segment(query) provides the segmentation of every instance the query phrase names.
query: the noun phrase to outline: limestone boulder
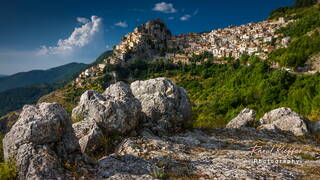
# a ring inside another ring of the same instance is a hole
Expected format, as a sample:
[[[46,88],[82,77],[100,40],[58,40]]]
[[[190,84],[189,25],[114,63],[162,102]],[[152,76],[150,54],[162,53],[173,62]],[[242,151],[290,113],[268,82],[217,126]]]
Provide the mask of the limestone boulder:
[[[233,119],[228,123],[226,127],[229,128],[236,128],[249,127],[253,125],[256,115],[256,113],[251,109],[245,108]]]
[[[113,135],[117,134],[122,135],[134,130],[137,126],[140,118],[141,111],[141,107],[140,103],[133,95],[129,86],[122,82],[120,82],[113,84],[107,88],[103,95],[96,91],[91,90],[87,91],[82,95],[79,103],[77,107],[73,109],[72,118],[78,120],[83,120],[83,119],[92,121],[96,123],[98,127],[102,130],[104,134]]]
[[[80,148],[81,146],[81,152],[89,153],[89,154],[100,148],[102,148],[105,137],[102,131],[97,125],[94,121],[87,120],[83,120],[72,125],[75,132],[77,139],[78,137]]]
[[[44,103],[37,105],[25,105],[17,121],[3,139],[3,143],[4,157],[6,161],[12,160],[16,163],[18,170],[18,175],[19,179],[60,179],[64,177],[62,161],[71,161],[80,150],[80,147],[72,128],[71,121],[66,112],[61,106],[55,103]]]
[[[265,114],[259,121],[261,125],[257,128],[261,129],[274,130],[278,129],[278,130],[290,132],[297,136],[303,136],[309,134],[309,131],[306,124],[308,120],[295,112],[293,112],[290,108],[286,108],[282,107],[271,111]]]
[[[136,81],[131,84],[131,88],[132,92],[137,99],[141,102],[142,110],[144,115],[143,126],[151,129],[153,133],[160,134],[164,134],[174,132],[181,130],[182,126],[188,122],[191,118],[191,106],[186,92],[183,88],[178,86],[170,80],[166,78],[157,78],[144,81]]]

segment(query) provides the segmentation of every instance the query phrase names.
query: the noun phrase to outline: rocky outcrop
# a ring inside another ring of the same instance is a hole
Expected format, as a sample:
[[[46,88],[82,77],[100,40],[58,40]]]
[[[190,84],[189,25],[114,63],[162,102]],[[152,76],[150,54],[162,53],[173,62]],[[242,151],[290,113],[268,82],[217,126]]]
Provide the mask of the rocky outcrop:
[[[269,131],[260,131],[253,128],[245,128],[243,129],[221,129],[199,130],[196,129],[171,136],[165,136],[159,137],[155,136],[145,137],[147,136],[131,137],[124,140],[113,155],[101,158],[97,167],[98,171],[97,178],[111,178],[125,177],[128,179],[143,179],[147,176],[151,176],[156,179],[210,179],[298,179],[316,179],[320,178],[319,174],[313,171],[319,168],[320,163],[317,157],[319,154],[319,143],[302,138]],[[262,150],[270,150],[274,146],[274,151],[270,153],[259,153],[257,150],[252,153],[253,148],[257,145],[261,146]],[[295,150],[292,154],[286,153],[283,150],[279,153],[276,152],[278,148]],[[288,163],[279,162],[282,159],[291,161]]]
[[[191,106],[185,90],[174,83],[170,80],[166,78],[157,78],[144,81],[137,81],[132,83],[131,86],[132,92],[137,99],[141,102],[142,110],[144,114],[144,118],[142,121],[144,128],[149,128],[153,132],[160,135],[179,131],[185,123],[186,124],[191,118]]]
[[[171,39],[172,36],[170,31],[167,28],[163,21],[159,19],[155,19],[147,22],[138,27],[134,28],[134,32],[127,34],[122,40],[119,45],[116,46],[114,52],[114,56],[105,60],[109,63],[114,64],[120,63],[124,63],[130,60],[139,59],[154,59],[155,56],[161,56],[161,52],[164,52],[167,46],[167,40]]]
[[[130,90],[129,86],[122,82],[117,83],[112,85],[102,94],[92,90],[87,91],[81,96],[80,101],[77,107],[73,109],[72,116],[73,119],[83,120],[90,120],[96,123],[99,128],[106,134],[125,134],[133,130],[137,127],[139,120],[140,116],[141,108],[140,102],[134,97]]]
[[[72,111],[72,119],[80,121],[72,125],[79,141],[82,152],[91,153],[98,149],[103,147],[107,138],[118,135],[125,135],[129,134],[137,128],[141,114],[141,107],[140,103],[133,95],[129,86],[122,82],[118,82],[109,86],[103,94],[91,90],[84,93],[81,97],[79,105]]]
[[[156,134],[165,134],[175,132],[182,129],[180,128],[191,119],[191,107],[188,98],[184,89],[178,86],[168,79],[164,78],[158,78],[145,81],[136,81],[131,84],[131,88],[122,82],[117,83],[112,85],[102,94],[95,91],[86,91],[81,97],[79,105],[73,111],[72,116],[74,120],[82,120],[72,125],[79,140],[82,152],[94,152],[102,144],[106,137],[118,135],[122,135],[126,136],[135,131],[139,122],[144,124],[138,128],[143,131],[147,129]]]
[[[71,126],[71,121],[65,111],[57,104],[44,103],[34,106],[25,106],[17,121],[3,140],[5,157],[7,161],[11,158],[17,165],[19,173],[18,179],[104,179],[117,180],[124,179],[139,179],[143,180],[156,179],[263,179],[320,179],[320,175],[314,171],[319,169],[320,165],[319,142],[309,139],[279,132],[257,130],[253,128],[235,128],[248,126],[254,119],[255,113],[249,109],[245,109],[233,120],[232,128],[214,129],[196,129],[173,133],[180,130],[191,117],[191,107],[184,89],[165,78],[158,78],[145,81],[138,81],[131,84],[132,91],[127,84],[120,82],[112,85],[102,94],[95,91],[88,91],[83,94],[80,102],[73,112],[73,118],[80,121]],[[304,125],[297,126],[301,119],[304,123],[304,118],[298,115],[287,108],[281,108],[270,112],[260,119],[262,126],[292,132],[296,135],[304,130]],[[95,161],[85,161],[85,154],[80,154],[80,146],[82,152],[91,154],[103,146],[103,142],[108,135],[121,134],[125,136],[110,155],[106,153],[100,158]],[[137,129],[141,130],[139,135],[133,136],[129,133]],[[80,164],[80,166],[70,167],[70,161],[73,165]],[[290,124],[285,127],[282,123]],[[137,126],[141,120],[141,126]],[[291,129],[286,127],[292,125]],[[290,160],[285,162],[279,160]],[[119,128],[115,132],[114,128]]]
[[[238,116],[231,120],[226,126],[228,128],[239,128],[252,126],[254,122],[256,115],[256,113],[251,109],[245,108],[240,112]]]
[[[286,131],[292,133],[297,136],[303,136],[309,134],[309,133],[306,122],[307,122],[307,119],[294,112],[289,108],[283,108],[283,107],[271,111],[265,114],[259,121],[261,125],[257,128],[261,129],[276,130]]]
[[[107,178],[113,179],[117,179],[117,177],[122,177],[119,175],[126,175],[126,176],[122,176],[123,178],[127,176],[128,178],[124,178],[127,179],[155,179],[150,174],[149,169],[155,167],[155,165],[151,162],[134,155],[130,154],[124,154],[120,155],[114,154],[109,155],[111,156],[106,156],[100,159],[97,166],[96,170],[97,170],[96,178],[100,179]]]
[[[65,178],[65,174],[63,166],[61,162],[64,161],[71,161],[75,159],[76,155],[80,148],[72,128],[70,119],[64,109],[59,104],[43,103],[36,106],[26,105],[20,115],[18,120],[4,138],[3,143],[4,157],[6,161],[13,160],[17,165],[19,172],[19,179],[52,179]]]

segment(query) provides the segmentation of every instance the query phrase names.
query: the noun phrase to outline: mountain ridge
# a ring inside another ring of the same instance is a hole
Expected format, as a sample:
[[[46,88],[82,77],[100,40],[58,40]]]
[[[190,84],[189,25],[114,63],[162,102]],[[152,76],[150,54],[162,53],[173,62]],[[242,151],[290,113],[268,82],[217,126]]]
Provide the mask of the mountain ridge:
[[[23,72],[15,74],[11,76],[0,78],[0,87],[7,86],[5,90],[0,91],[0,117],[11,111],[15,111],[21,108],[26,104],[32,104],[37,102],[39,98],[57,89],[62,87],[74,78],[74,76],[77,76],[79,72],[88,66],[88,65],[80,63],[71,63],[53,68],[46,70],[35,70],[27,72]],[[31,81],[16,84],[17,81],[26,81],[31,78]],[[20,86],[21,87],[8,86],[10,85]]]
[[[34,70],[26,72],[21,72],[8,76],[0,78],[0,92],[14,88],[16,88],[30,85],[34,84],[47,83],[52,83],[57,81],[64,80],[66,76],[67,77],[73,76],[73,73],[75,73],[75,71],[79,71],[87,66],[86,64],[80,63],[71,63],[52,68],[45,70]]]

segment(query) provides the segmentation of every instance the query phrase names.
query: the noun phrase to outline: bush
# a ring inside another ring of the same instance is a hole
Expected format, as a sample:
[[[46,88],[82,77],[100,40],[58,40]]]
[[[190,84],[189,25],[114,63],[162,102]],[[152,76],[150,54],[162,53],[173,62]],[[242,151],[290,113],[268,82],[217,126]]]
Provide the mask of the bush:
[[[16,166],[14,162],[12,161],[4,162],[3,151],[3,142],[4,134],[0,134],[0,166],[0,179],[3,180],[8,180],[15,179],[16,175]]]

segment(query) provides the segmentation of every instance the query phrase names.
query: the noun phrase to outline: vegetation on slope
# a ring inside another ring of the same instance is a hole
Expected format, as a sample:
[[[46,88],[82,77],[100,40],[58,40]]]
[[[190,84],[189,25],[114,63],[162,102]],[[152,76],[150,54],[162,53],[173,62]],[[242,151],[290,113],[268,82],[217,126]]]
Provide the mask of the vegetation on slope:
[[[280,29],[277,32],[283,34],[284,37],[291,37],[292,40],[288,47],[275,50],[274,52],[269,55],[269,60],[277,62],[281,66],[286,67],[290,67],[294,68],[303,67],[308,59],[320,51],[320,35],[319,31],[320,23],[320,10],[319,6],[312,6],[316,3],[313,1],[297,1],[294,6],[286,9],[282,13],[277,15],[284,17],[295,20],[287,26]],[[270,17],[274,17],[274,11]]]
[[[258,113],[258,118],[270,110],[280,107],[289,107],[313,120],[318,120],[320,117],[320,83],[320,74],[312,75],[295,75],[283,70],[271,69],[267,62],[263,62],[255,57],[251,57],[248,59],[255,59],[251,66],[241,64],[237,61],[224,65],[214,64],[210,62],[204,62],[202,58],[202,64],[198,65],[194,63],[189,65],[179,65],[171,63],[167,61],[138,61],[132,62],[125,66],[113,66],[109,65],[108,71],[116,71],[118,75],[118,79],[129,83],[135,80],[140,80],[159,77],[168,77],[187,90],[188,94],[193,105],[193,123],[189,126],[194,127],[221,127],[238,114],[242,109],[246,107],[255,109]],[[95,89],[101,92],[105,89],[96,83],[91,85],[84,89],[75,89],[70,86],[55,92],[60,95],[48,97],[43,101],[58,101],[71,113],[72,108],[76,106],[79,100],[80,95],[87,89]],[[103,83],[107,85],[112,83],[113,79],[107,78],[105,79],[100,79],[99,84]]]
[[[303,9],[314,6],[317,2],[317,0],[296,0],[294,4],[291,6],[280,7],[272,11],[269,16],[269,19],[275,19],[281,17],[288,17],[286,16],[291,15],[297,12],[297,11],[301,11],[301,9]]]
[[[300,37],[293,40],[292,41],[287,48],[281,48],[274,51],[269,55],[269,60],[277,62],[281,65],[280,66],[286,67],[290,67],[294,68],[303,67],[309,58],[319,52],[320,52],[320,35],[319,31],[315,31],[317,32],[312,33],[312,35],[304,35]]]

